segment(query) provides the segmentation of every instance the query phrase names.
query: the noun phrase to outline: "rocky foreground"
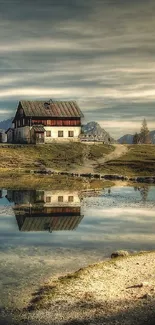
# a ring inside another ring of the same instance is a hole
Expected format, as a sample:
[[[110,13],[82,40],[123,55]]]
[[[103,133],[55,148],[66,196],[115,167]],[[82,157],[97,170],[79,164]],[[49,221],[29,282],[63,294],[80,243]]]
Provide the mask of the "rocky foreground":
[[[70,325],[85,324],[101,324],[112,325],[116,324],[127,325],[140,325],[144,324],[155,325],[155,252],[150,253],[143,253],[136,255],[128,256],[128,254],[124,257],[112,258],[111,260],[96,264],[80,270],[72,274],[61,277],[55,281],[51,280],[34,294],[26,311],[22,312],[22,324],[56,324],[66,324]]]

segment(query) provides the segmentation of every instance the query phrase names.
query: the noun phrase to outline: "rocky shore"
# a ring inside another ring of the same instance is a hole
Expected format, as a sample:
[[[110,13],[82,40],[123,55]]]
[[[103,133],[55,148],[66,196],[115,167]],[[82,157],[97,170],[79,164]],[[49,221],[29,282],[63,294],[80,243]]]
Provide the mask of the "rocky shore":
[[[97,179],[114,180],[118,180],[135,182],[140,183],[155,183],[155,176],[139,176],[131,177],[115,174],[108,174],[106,175],[98,173],[79,173],[63,172],[59,172],[48,169],[44,169],[46,170],[31,170],[30,173],[32,174],[57,175],[73,177],[77,177],[76,178],[80,177],[92,179]]]
[[[30,300],[26,310],[22,311],[22,315],[18,315],[18,324],[36,325],[40,324],[71,325],[85,324],[112,325],[120,324],[121,325],[141,325],[145,324],[150,325],[155,325],[155,261],[155,252],[151,252],[131,255],[123,252],[119,253],[115,252],[112,256],[112,259],[80,269],[76,272],[59,278],[55,280],[51,279],[34,293]],[[20,323],[19,317],[22,317],[22,323]]]

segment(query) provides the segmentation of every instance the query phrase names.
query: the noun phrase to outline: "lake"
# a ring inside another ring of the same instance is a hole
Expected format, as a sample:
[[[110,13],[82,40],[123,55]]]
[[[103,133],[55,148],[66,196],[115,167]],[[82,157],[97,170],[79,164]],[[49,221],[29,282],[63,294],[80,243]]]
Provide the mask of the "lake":
[[[109,256],[114,250],[121,249],[135,251],[155,249],[155,187],[146,185],[139,187],[135,185],[135,187],[114,187],[100,191],[99,193],[90,192],[43,190],[14,190],[0,189],[0,290],[1,294],[0,301],[0,308],[11,308],[25,306],[28,302],[29,296],[37,289],[39,285],[48,281],[49,277],[55,277],[64,273],[72,271],[89,264],[100,261]]]

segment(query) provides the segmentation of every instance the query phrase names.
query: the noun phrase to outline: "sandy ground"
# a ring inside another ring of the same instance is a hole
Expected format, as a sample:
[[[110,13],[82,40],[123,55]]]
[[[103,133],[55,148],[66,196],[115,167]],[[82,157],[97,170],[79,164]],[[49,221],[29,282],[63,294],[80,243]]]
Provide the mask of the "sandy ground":
[[[30,311],[22,314],[22,324],[34,325],[55,324],[66,324],[70,325],[85,324],[100,324],[112,325],[116,324],[125,325],[141,325],[145,324],[150,325],[155,325],[155,252],[139,255],[135,255],[123,258],[114,259],[93,265],[80,270],[72,275],[61,278],[55,281],[52,279],[41,288],[31,298],[30,305]]]

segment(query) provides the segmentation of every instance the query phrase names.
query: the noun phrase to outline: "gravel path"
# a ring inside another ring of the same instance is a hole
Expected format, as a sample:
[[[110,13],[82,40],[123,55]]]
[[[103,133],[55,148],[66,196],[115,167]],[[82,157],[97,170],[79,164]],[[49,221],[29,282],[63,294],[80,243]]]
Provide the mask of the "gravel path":
[[[72,275],[61,278],[55,281],[51,280],[34,295],[30,303],[30,311],[22,315],[22,319],[27,325],[62,324],[74,325],[81,324],[99,324],[114,325],[118,324],[123,325],[140,325],[144,324],[151,325],[155,325],[155,252],[136,255],[112,260],[90,266],[84,269],[78,271]]]

